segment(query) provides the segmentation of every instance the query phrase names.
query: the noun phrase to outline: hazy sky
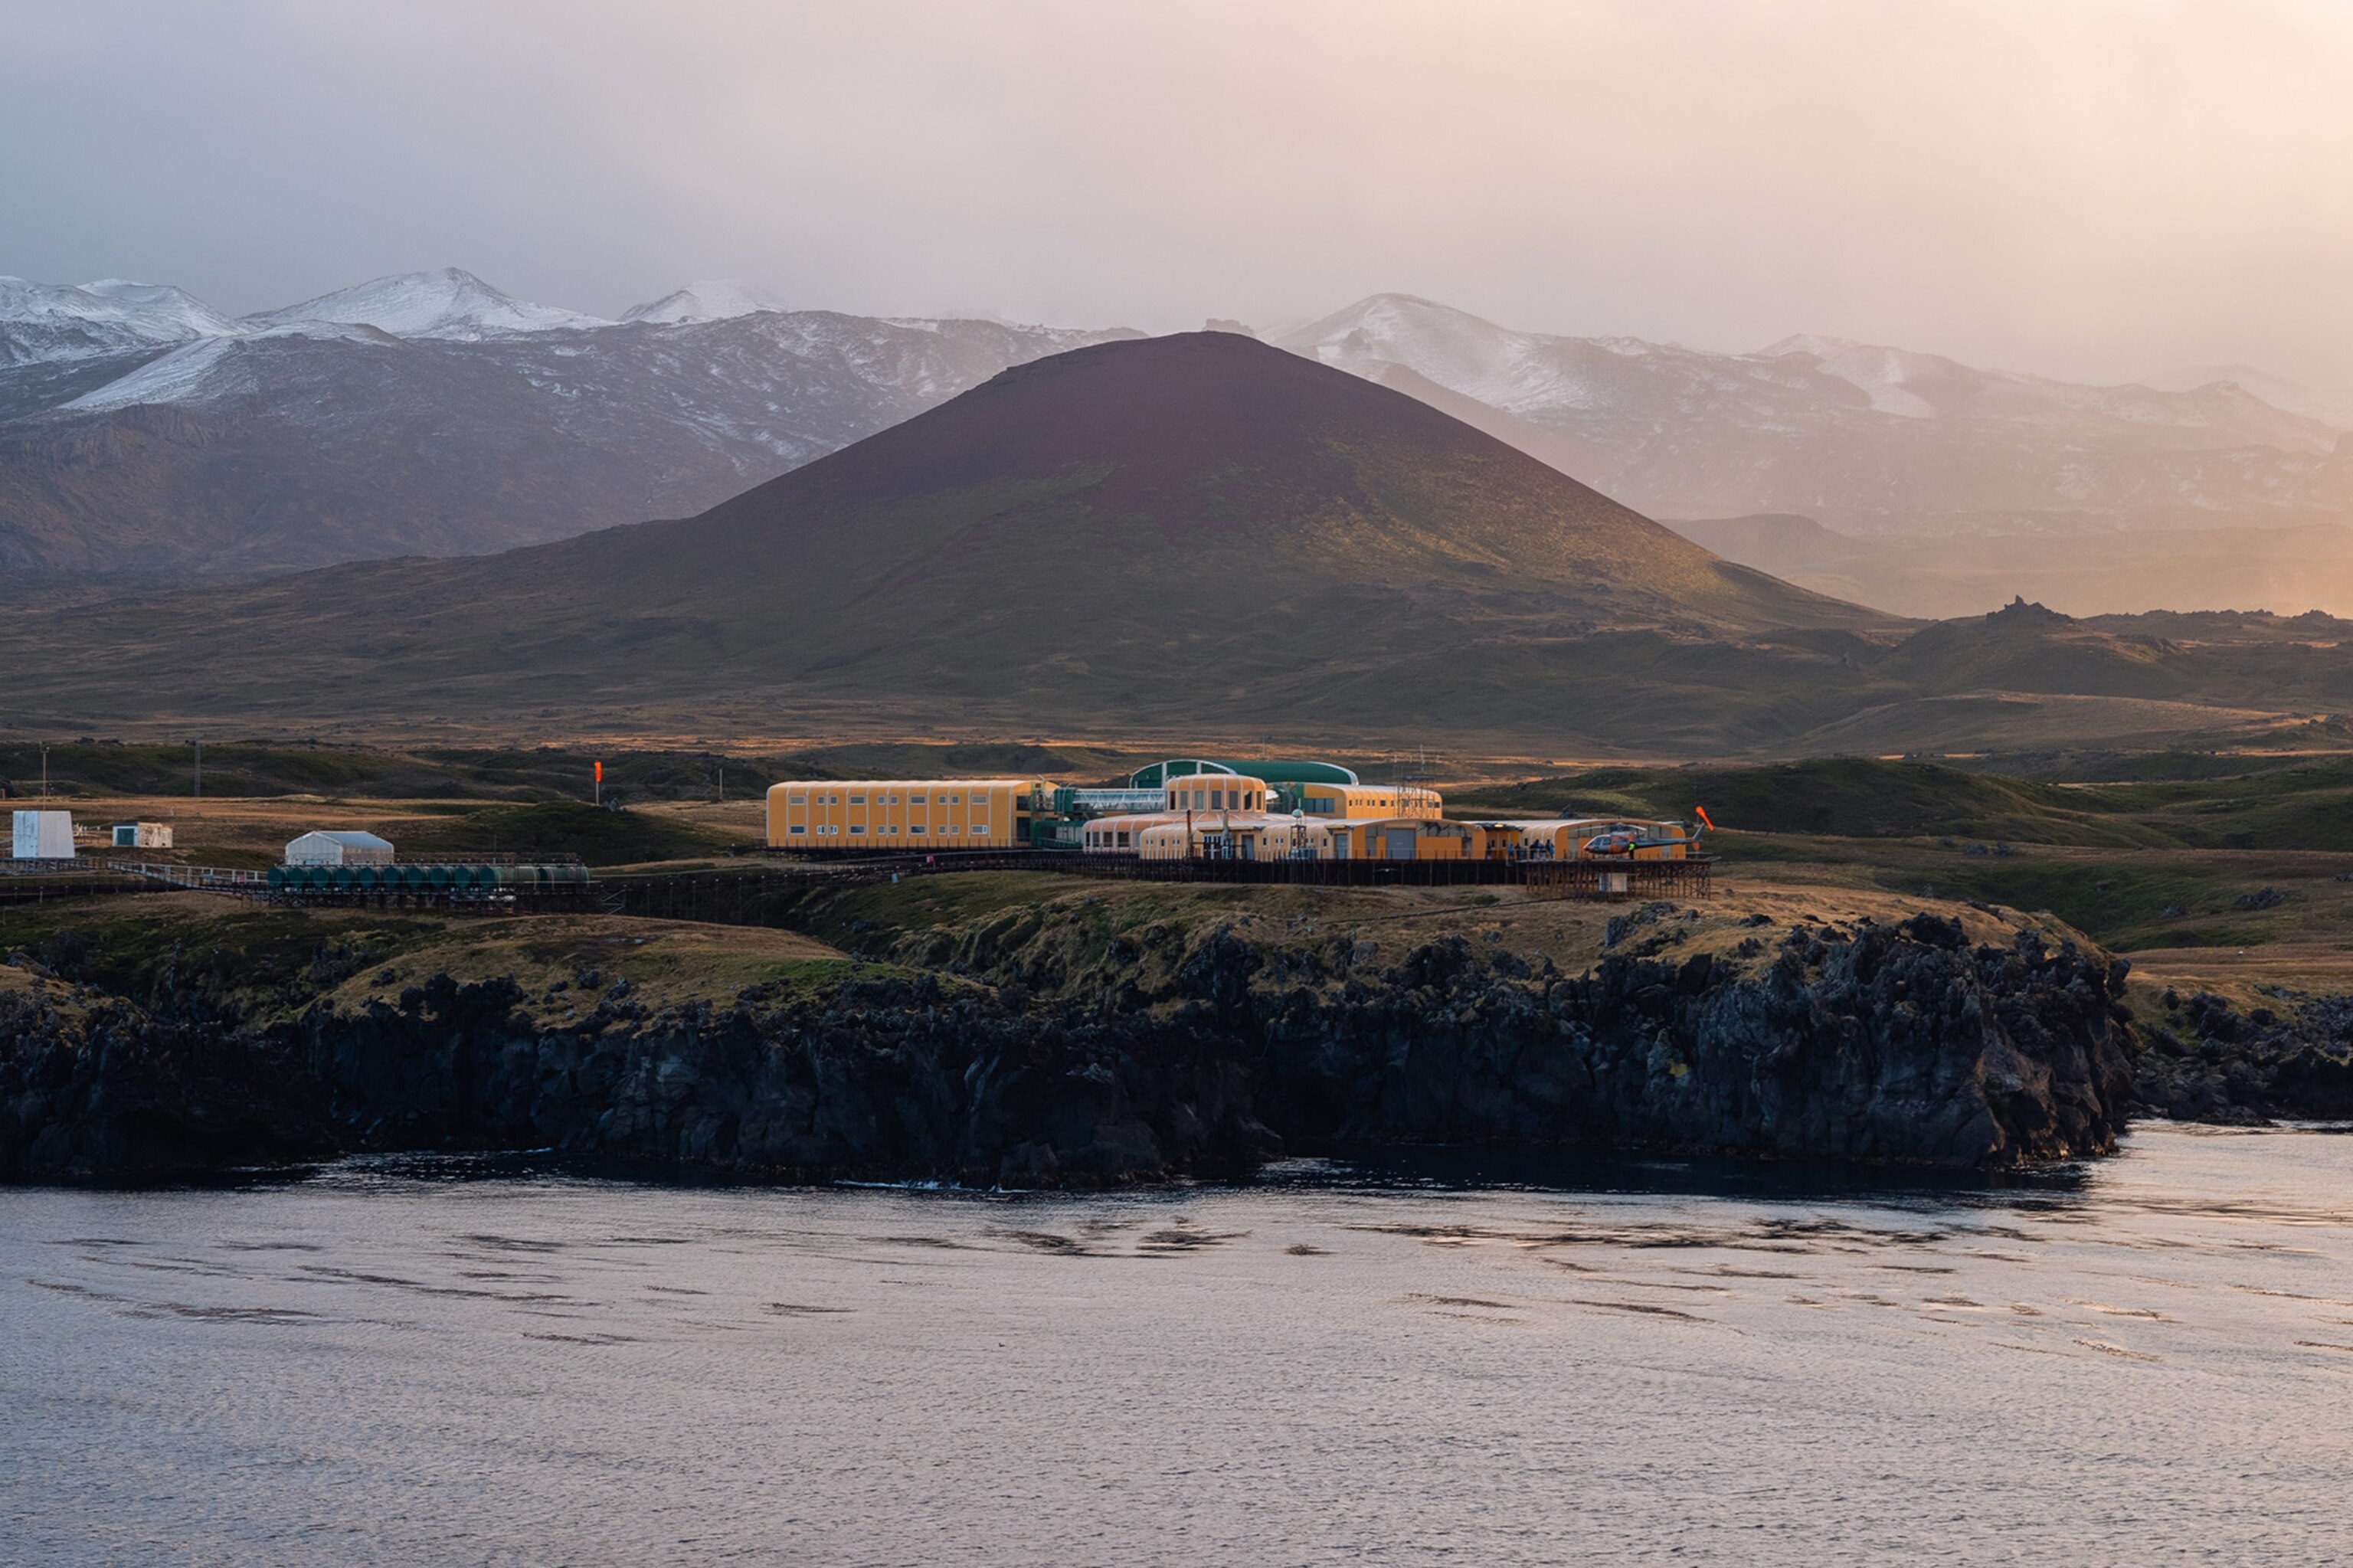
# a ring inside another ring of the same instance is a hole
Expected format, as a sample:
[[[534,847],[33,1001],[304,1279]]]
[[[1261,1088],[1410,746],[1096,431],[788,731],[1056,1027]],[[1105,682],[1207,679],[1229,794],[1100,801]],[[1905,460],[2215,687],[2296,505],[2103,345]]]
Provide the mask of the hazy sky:
[[[0,0],[0,271],[69,282],[113,274],[180,283],[229,311],[264,309],[385,272],[457,263],[518,295],[609,315],[695,277],[744,277],[806,307],[1186,328],[1214,313],[1262,325],[1315,316],[1377,290],[1416,291],[1518,326],[1750,349],[1799,330],[1935,349],[1978,363],[2116,380],[2185,363],[2249,362],[2321,384],[2353,385],[2353,4],[2006,3],[601,3]]]

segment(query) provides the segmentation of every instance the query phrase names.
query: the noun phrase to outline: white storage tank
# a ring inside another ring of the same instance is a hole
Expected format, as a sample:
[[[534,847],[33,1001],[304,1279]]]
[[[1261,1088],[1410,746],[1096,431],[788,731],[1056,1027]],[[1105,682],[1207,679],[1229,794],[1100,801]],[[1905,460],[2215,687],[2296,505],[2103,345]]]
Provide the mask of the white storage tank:
[[[71,814],[69,810],[16,810],[13,814],[12,858],[18,860],[72,860],[76,854]]]
[[[141,822],[115,823],[111,829],[111,846],[118,849],[130,848],[172,848],[174,844],[174,826],[169,822]]]
[[[390,865],[395,863],[394,847],[389,842],[367,832],[332,830],[309,832],[286,845],[285,863],[289,865],[332,866]]]

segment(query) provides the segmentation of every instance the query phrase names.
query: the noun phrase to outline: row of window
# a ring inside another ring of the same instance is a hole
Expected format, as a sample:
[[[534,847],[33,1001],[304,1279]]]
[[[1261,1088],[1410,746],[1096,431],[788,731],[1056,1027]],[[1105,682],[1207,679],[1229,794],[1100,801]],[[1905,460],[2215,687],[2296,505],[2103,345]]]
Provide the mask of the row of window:
[[[1392,810],[1437,810],[1441,803],[1436,792],[1422,790],[1405,790],[1384,795],[1303,793],[1302,810],[1308,814],[1325,815],[1342,814],[1345,801],[1370,809],[1385,808]]]
[[[1086,846],[1091,849],[1131,848],[1131,835],[1129,831],[1089,831],[1086,835]]]
[[[880,805],[913,804],[922,805],[931,802],[945,805],[962,804],[962,796],[958,793],[940,793],[936,795],[915,793],[905,797],[876,794],[872,803]],[[817,804],[842,804],[842,795],[826,792],[813,797]],[[806,794],[792,794],[787,798],[790,805],[807,805],[813,798]],[[848,796],[848,803],[854,805],[868,804],[869,798],[867,794],[852,793]],[[986,804],[985,797],[976,795],[975,805]]]
[[[1166,790],[1167,810],[1260,810],[1262,805],[1262,797],[1255,790],[1214,789],[1193,789]]]
[[[987,823],[976,823],[967,829],[950,824],[930,829],[922,824],[911,824],[902,831],[910,836],[923,836],[929,832],[941,836],[956,835],[967,832],[976,836],[987,835],[991,831]],[[839,836],[845,831],[839,825],[820,824],[813,830],[817,836]],[[902,830],[895,825],[875,825],[871,831],[875,836],[887,836],[902,833]],[[807,835],[813,831],[807,826],[796,824],[787,829],[788,835]],[[846,830],[850,836],[866,836],[869,831],[864,825],[852,825]]]

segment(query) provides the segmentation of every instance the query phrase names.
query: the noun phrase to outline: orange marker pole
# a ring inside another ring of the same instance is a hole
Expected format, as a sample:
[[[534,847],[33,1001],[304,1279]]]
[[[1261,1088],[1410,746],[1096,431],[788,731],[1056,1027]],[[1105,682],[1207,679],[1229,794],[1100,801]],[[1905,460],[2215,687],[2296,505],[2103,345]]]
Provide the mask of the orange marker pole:
[[[596,804],[601,805],[601,785],[603,771],[602,762],[599,758],[593,763],[593,774],[595,789],[594,800]]]

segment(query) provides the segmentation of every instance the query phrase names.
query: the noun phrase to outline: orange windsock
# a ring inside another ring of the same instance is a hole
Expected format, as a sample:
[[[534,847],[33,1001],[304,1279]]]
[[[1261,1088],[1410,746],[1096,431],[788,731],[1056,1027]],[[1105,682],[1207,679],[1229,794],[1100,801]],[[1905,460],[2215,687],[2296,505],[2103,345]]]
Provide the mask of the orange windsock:
[[[1702,824],[1709,831],[1715,831],[1715,827],[1704,807],[1694,806],[1694,811]]]

